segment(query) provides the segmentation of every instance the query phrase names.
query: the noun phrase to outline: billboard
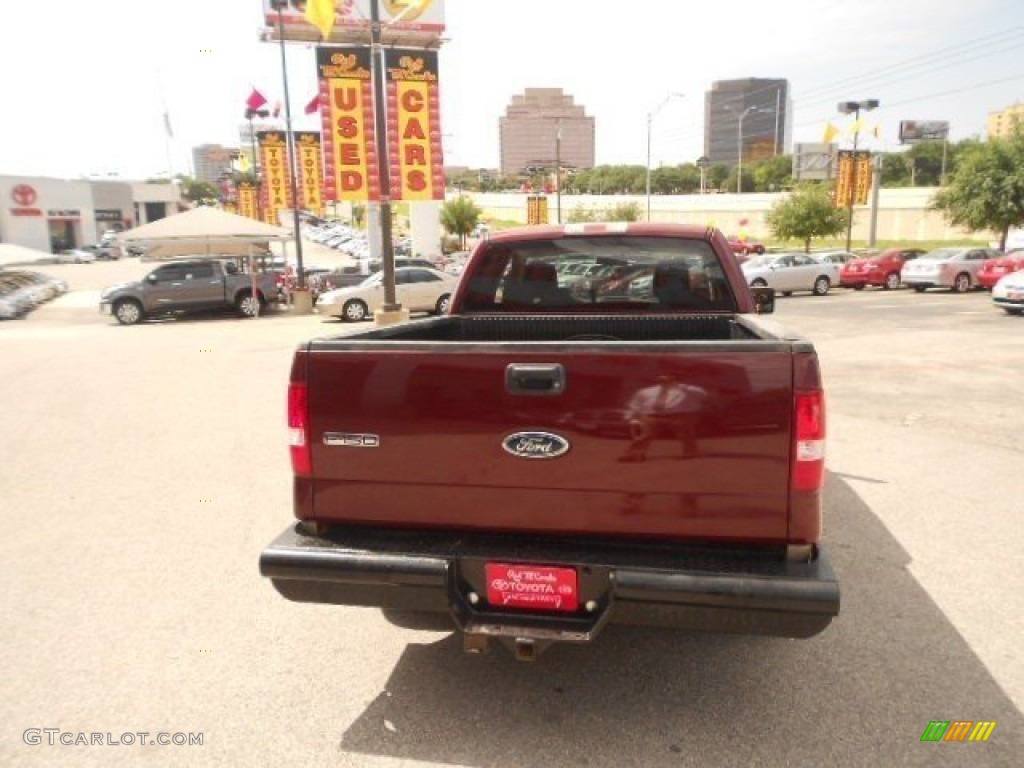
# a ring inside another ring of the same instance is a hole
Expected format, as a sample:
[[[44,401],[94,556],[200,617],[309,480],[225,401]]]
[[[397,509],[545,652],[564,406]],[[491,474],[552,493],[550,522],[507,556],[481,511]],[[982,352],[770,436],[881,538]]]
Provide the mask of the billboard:
[[[329,40],[323,41],[320,31],[305,19],[305,0],[293,0],[281,3],[280,17],[273,7],[276,3],[271,0],[263,0],[265,29],[263,40],[280,40],[279,28],[283,28],[283,36],[286,41],[321,42],[370,45],[371,3],[378,2],[382,31],[382,42],[386,45],[402,45],[432,48],[440,47],[445,30],[444,15],[444,0],[335,0],[336,16]]]
[[[827,180],[835,178],[837,165],[836,161],[837,145],[833,143],[798,143],[794,145],[793,160],[793,176],[797,181],[808,180]]]
[[[444,199],[445,186],[440,123],[440,108],[438,74],[438,58],[436,52],[418,50],[388,49],[385,56],[389,174],[391,198],[395,200],[415,201]]]
[[[913,121],[905,120],[900,122],[899,136],[901,144],[911,144],[923,141],[944,141],[948,138],[949,128],[949,121]]]
[[[377,170],[378,160],[375,148],[375,132],[369,48],[336,48],[318,47],[316,51],[322,124],[325,199],[331,201],[375,201],[380,199],[379,178]]]
[[[319,132],[295,132],[294,143],[298,166],[298,189],[300,201],[300,208],[306,210],[319,217],[323,216],[324,208],[323,185],[323,167],[321,153],[321,137]]]
[[[288,170],[288,151],[286,135],[283,131],[259,131],[256,136],[260,152],[262,175],[262,195],[263,217],[266,222],[275,225],[279,223],[279,211],[283,208],[287,209],[292,207],[291,191]]]

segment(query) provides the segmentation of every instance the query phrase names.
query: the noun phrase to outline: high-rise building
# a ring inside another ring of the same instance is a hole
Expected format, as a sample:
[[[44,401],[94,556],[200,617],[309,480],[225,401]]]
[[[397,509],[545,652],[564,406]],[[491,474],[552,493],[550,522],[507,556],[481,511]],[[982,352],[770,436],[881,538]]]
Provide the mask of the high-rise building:
[[[754,162],[787,152],[790,142],[791,112],[787,79],[747,78],[714,82],[710,91],[705,93],[705,117],[704,154],[713,163],[735,167],[742,152],[743,163]]]
[[[218,144],[203,144],[193,148],[193,162],[196,181],[216,184],[225,173],[231,170],[232,158],[238,151]]]
[[[541,167],[553,170],[558,161],[563,168],[586,169],[593,168],[595,161],[595,119],[586,115],[583,105],[575,105],[573,97],[558,88],[526,88],[524,94],[513,96],[504,116],[499,121],[501,151],[501,173],[508,175],[519,174],[532,167]]]
[[[989,113],[987,124],[988,138],[1004,138],[1009,136],[1015,123],[1019,123],[1024,129],[1024,104],[1018,103],[1000,111],[994,111]]]

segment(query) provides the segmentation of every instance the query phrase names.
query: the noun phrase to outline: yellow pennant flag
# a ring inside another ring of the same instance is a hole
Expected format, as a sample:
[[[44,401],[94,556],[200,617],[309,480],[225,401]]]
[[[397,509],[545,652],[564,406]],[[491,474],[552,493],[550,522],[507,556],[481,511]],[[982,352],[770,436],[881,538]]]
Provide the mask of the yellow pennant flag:
[[[823,143],[832,143],[839,134],[840,130],[830,123],[826,123],[823,139]]]
[[[854,135],[859,134],[865,127],[866,123],[864,118],[859,118],[851,125],[850,129],[850,133]]]
[[[877,139],[881,139],[881,126],[877,124],[872,128],[872,135]]]
[[[324,40],[328,40],[335,21],[335,4],[334,0],[308,0],[304,14],[307,21],[320,30]]]
[[[238,168],[240,172],[245,173],[249,172],[252,168],[252,164],[248,155],[242,152],[239,157],[238,164]]]

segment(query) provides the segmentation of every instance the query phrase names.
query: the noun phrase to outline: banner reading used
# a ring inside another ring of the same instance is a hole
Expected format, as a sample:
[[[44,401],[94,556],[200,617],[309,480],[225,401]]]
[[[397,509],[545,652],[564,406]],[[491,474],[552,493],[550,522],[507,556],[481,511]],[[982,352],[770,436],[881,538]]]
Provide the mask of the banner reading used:
[[[376,152],[369,48],[321,48],[317,48],[317,64],[320,83],[320,98],[323,133],[324,192],[327,200],[357,201],[380,200],[380,193]]]

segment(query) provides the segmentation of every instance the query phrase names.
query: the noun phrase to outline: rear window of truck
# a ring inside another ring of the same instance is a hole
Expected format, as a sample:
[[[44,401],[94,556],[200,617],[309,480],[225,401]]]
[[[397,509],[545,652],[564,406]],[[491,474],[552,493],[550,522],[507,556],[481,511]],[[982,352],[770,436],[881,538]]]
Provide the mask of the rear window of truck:
[[[736,303],[719,260],[707,241],[686,238],[608,235],[597,237],[576,236],[542,240],[488,244],[479,254],[466,287],[464,306],[466,312],[581,312],[621,309],[656,312],[691,311],[736,311]]]

